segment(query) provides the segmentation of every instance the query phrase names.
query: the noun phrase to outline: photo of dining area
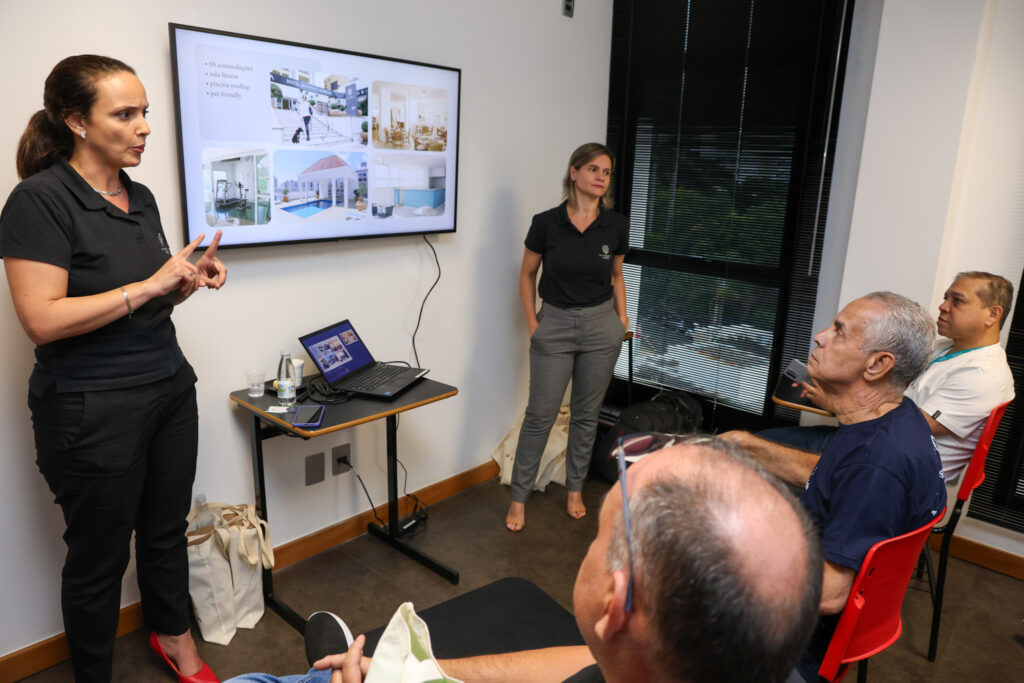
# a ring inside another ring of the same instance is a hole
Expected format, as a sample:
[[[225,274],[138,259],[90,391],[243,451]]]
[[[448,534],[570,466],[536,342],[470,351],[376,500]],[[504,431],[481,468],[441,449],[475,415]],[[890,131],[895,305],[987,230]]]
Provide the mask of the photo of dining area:
[[[374,148],[413,151],[442,152],[447,150],[448,94],[444,89],[378,81],[373,84],[370,99],[372,141]]]

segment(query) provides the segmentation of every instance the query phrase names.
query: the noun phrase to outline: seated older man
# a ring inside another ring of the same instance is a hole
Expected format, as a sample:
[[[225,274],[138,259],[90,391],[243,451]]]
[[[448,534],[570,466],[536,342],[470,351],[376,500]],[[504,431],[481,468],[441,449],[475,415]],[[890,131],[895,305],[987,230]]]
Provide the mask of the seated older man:
[[[911,531],[933,518],[945,505],[946,496],[941,464],[925,414],[903,392],[928,363],[934,337],[934,324],[922,307],[905,297],[888,292],[876,292],[847,304],[829,328],[815,335],[815,347],[808,364],[808,372],[820,390],[823,402],[838,417],[839,427],[820,455],[797,450],[744,432],[729,432],[722,437],[741,445],[770,471],[792,484],[804,487],[800,500],[820,527],[825,561],[820,611],[824,616],[799,669],[805,680],[817,680],[816,672],[848,596],[852,582],[868,549],[879,541]]]
[[[574,590],[575,616],[586,646],[553,648],[441,661],[444,673],[468,682],[653,681],[786,681],[814,629],[820,596],[822,564],[816,534],[808,515],[786,489],[737,448],[713,437],[682,438],[650,435],[632,438],[621,447],[637,463],[628,469],[624,482],[609,491],[600,509],[598,533],[579,569]],[[364,636],[357,637],[346,653],[322,658],[308,674],[292,680],[315,681],[361,682],[369,669],[369,659],[362,657]],[[286,680],[249,674],[228,682]]]
[[[944,294],[937,321],[938,334],[949,339],[939,343],[927,367],[906,389],[905,395],[912,399],[924,414],[936,440],[951,498],[955,495],[960,474],[969,462],[987,417],[995,407],[1014,399],[1014,381],[1003,349],[999,344],[1000,332],[1012,304],[1013,285],[1003,277],[982,271],[960,272]],[[783,427],[761,431],[758,436],[819,454],[835,430],[831,427]],[[815,387],[807,387],[807,394],[817,402],[825,400]]]

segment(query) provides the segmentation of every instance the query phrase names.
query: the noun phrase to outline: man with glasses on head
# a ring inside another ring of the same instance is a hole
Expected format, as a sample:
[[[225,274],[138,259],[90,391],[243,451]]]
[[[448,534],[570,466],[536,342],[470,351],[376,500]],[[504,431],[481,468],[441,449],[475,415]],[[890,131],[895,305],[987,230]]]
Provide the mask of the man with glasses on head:
[[[815,335],[816,347],[808,361],[808,373],[820,392],[820,401],[836,415],[840,426],[819,455],[790,448],[745,432],[728,432],[722,437],[744,447],[766,468],[789,483],[805,488],[799,498],[820,527],[825,562],[820,610],[824,616],[799,669],[805,680],[817,680],[817,670],[847,598],[854,578],[868,549],[879,541],[906,533],[923,525],[943,509],[946,497],[941,464],[928,421],[912,400],[902,394],[929,362],[936,327],[927,313],[915,302],[891,292],[876,292],[847,304],[829,328]]]
[[[808,516],[784,486],[734,446],[714,437],[675,437],[647,433],[622,440],[616,454],[620,460],[620,484],[608,491],[600,509],[598,533],[579,569],[574,590],[574,612],[586,646],[563,647],[440,661],[445,674],[465,681],[573,681],[677,681],[718,683],[786,680],[804,649],[816,622],[822,563],[816,532]],[[363,636],[357,637],[346,654],[331,655],[316,662],[320,675],[335,674],[334,681],[359,682],[368,671],[368,659],[362,657]]]

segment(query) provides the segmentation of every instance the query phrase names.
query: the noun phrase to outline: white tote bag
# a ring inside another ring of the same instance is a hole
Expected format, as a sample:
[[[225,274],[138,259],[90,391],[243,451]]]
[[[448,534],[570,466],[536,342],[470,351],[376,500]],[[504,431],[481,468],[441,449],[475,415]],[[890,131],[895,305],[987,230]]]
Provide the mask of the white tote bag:
[[[414,612],[412,603],[406,602],[398,608],[378,642],[364,683],[462,683],[459,679],[446,676],[433,656],[427,624]]]
[[[230,564],[225,552],[225,548],[215,530],[216,524],[194,529],[195,509],[188,514],[189,527],[186,533],[189,570],[189,592],[202,638],[206,641],[224,645],[228,644],[236,632],[235,600]]]
[[[193,507],[188,516],[189,589],[197,621],[204,641],[227,645],[238,628],[253,628],[264,613],[262,569],[274,567],[274,556],[266,521],[258,518],[252,505],[234,505],[219,503],[206,503],[206,509],[213,517],[212,525],[196,527],[197,510]]]
[[[266,522],[256,515],[254,506],[246,504],[223,509],[224,525],[216,530],[226,551],[231,570],[236,626],[240,628],[254,628],[264,613],[264,601],[262,585],[262,568],[272,569],[274,565],[273,551]]]

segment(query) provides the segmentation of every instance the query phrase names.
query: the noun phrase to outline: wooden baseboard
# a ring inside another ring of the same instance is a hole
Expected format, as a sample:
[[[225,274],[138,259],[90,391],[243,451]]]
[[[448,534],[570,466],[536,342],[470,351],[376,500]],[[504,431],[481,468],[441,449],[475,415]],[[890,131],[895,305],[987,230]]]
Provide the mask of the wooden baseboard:
[[[0,683],[12,683],[50,667],[69,658],[69,650],[64,632],[10,654],[0,657]],[[121,608],[117,630],[117,637],[130,633],[143,627],[141,603],[134,603]]]
[[[373,511],[367,511],[340,523],[274,548],[276,571],[366,533],[366,525],[373,521]],[[65,635],[61,633],[0,658],[0,683],[12,683],[69,659],[69,653]],[[498,475],[499,469],[495,461],[488,462],[414,492],[425,505],[430,505],[484,482]],[[117,637],[143,628],[141,603],[134,603],[121,609]],[[399,503],[399,516],[410,513],[414,504],[405,496]],[[378,514],[383,518],[387,517],[388,505],[378,506]]]
[[[1002,573],[1020,580],[1024,580],[1024,557],[959,536],[954,535],[950,543],[949,555],[997,572]],[[942,537],[938,534],[929,538],[930,547],[938,553],[940,549]]]

